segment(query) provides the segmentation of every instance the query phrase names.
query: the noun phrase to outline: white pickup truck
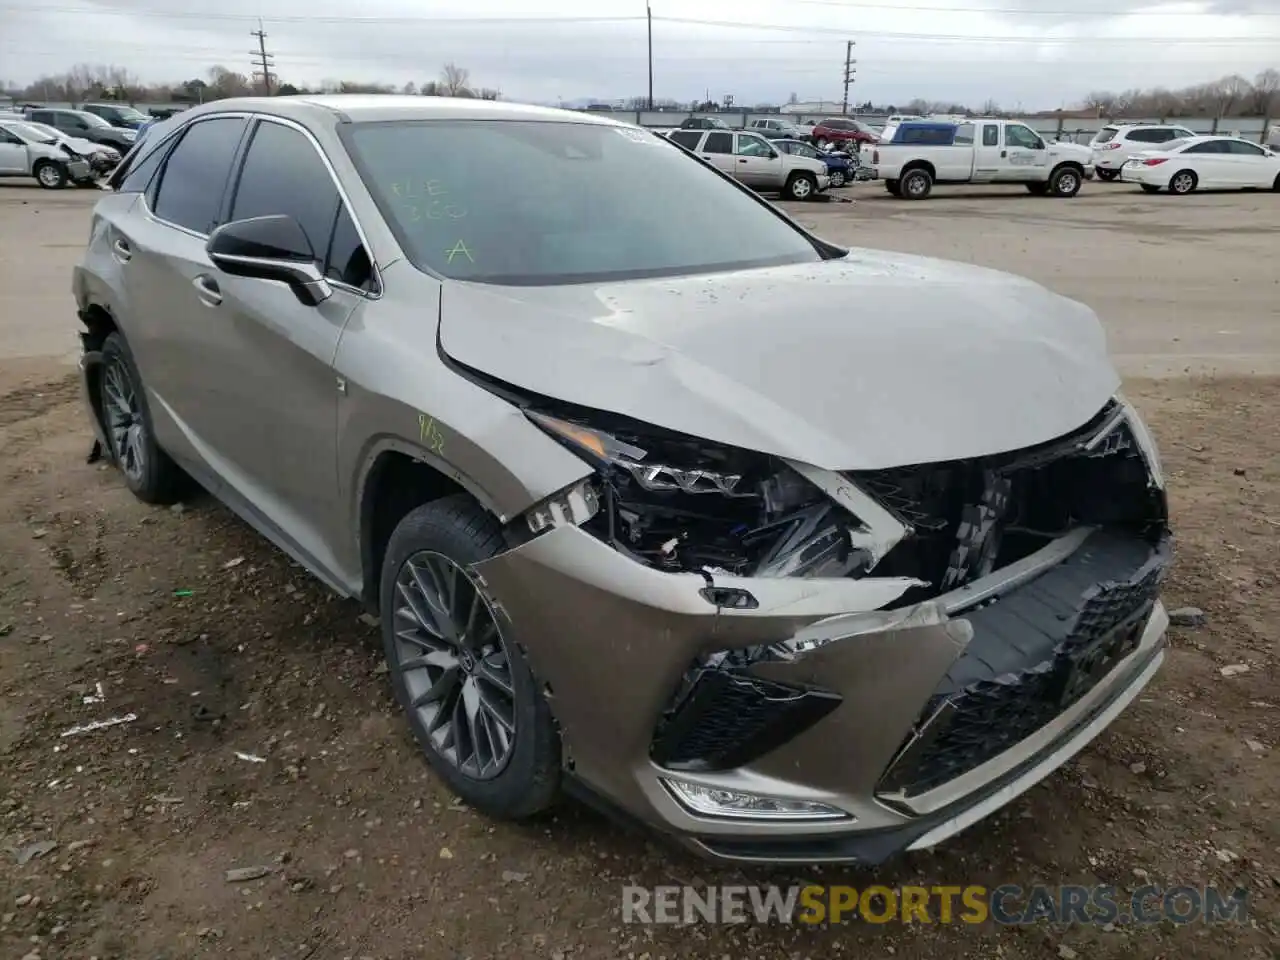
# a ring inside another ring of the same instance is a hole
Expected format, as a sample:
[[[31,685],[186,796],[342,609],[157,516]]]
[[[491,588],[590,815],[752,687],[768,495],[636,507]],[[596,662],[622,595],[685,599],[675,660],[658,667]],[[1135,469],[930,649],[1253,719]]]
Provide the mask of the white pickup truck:
[[[892,132],[892,141],[878,143],[872,155],[872,167],[893,196],[908,199],[923,199],[929,195],[935,183],[1023,183],[1032,194],[1072,197],[1077,194],[1084,180],[1094,176],[1092,154],[1088,146],[1048,141],[1023,123],[986,118],[955,121],[905,121]]]

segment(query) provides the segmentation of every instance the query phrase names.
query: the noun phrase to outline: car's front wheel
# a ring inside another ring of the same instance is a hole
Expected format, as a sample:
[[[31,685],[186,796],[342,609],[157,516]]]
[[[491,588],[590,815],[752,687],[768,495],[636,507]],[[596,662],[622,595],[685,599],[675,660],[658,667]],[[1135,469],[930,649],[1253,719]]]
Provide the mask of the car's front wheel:
[[[830,172],[830,186],[834,188],[844,187],[846,181],[846,175],[844,171],[839,169],[835,169]]]
[[[143,502],[156,504],[173,502],[181,493],[184,473],[156,442],[142,381],[126,341],[119,333],[107,335],[101,349],[102,364],[98,373],[99,409],[111,459],[119,468],[131,492]]]
[[[818,192],[817,180],[811,174],[803,173],[793,173],[787,183],[785,190],[787,196],[792,199],[800,201],[812,199]]]
[[[44,160],[37,163],[32,170],[33,175],[41,187],[48,189],[61,189],[68,183],[68,173],[62,164],[49,160]]]
[[[1080,170],[1072,166],[1065,165],[1058,168],[1052,173],[1048,182],[1049,193],[1054,197],[1067,198],[1076,196],[1080,191],[1083,181],[1083,176]]]
[[[470,497],[462,493],[415,508],[400,521],[388,544],[381,576],[380,608],[383,643],[394,690],[429,765],[458,796],[484,814],[505,819],[525,819],[550,807],[558,793],[560,773],[560,741],[550,710],[510,629],[471,570],[473,566],[498,554],[505,546],[499,524]]]
[[[1188,194],[1194,191],[1198,183],[1198,179],[1195,173],[1190,170],[1182,170],[1175,174],[1171,179],[1168,186],[1169,191],[1174,194],[1183,195]]]

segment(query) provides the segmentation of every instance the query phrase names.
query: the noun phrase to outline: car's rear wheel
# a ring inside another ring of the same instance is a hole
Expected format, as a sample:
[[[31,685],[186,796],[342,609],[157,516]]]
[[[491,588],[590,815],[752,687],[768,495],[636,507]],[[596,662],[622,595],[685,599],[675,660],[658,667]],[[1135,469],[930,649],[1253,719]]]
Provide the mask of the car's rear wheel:
[[[816,179],[810,174],[804,173],[793,173],[786,184],[786,195],[792,199],[801,201],[812,199],[817,193],[818,188]]]
[[[1119,175],[1119,171],[1100,168],[1096,168],[1095,172],[1098,178],[1104,181],[1113,181],[1117,179]]]
[[[381,576],[380,609],[384,648],[394,690],[429,765],[460,798],[489,816],[521,820],[550,807],[558,793],[560,772],[560,741],[550,710],[506,621],[498,618],[493,603],[472,572],[473,566],[496,555],[505,547],[499,524],[470,497],[462,494],[427,503],[404,516],[388,543]]]
[[[142,381],[126,342],[120,334],[112,333],[106,337],[101,349],[102,363],[98,375],[101,419],[111,458],[120,470],[130,491],[143,503],[172,503],[181,493],[185,474],[156,443]]]
[[[906,199],[915,200],[921,200],[928,197],[932,189],[933,179],[927,170],[920,168],[915,168],[907,172],[901,177],[899,187],[899,195]]]
[[[64,166],[56,162],[48,160],[44,160],[37,163],[32,170],[33,175],[41,187],[48,189],[61,189],[67,184],[68,180],[67,172]]]
[[[1157,185],[1145,184],[1140,184],[1142,191],[1151,194],[1157,193],[1161,189]]]
[[[1174,174],[1169,183],[1168,189],[1172,193],[1179,195],[1184,195],[1193,192],[1196,188],[1198,181],[1196,174],[1190,170],[1183,170]]]
[[[1272,186],[1272,190],[1276,192],[1280,192],[1280,174],[1278,174]]]

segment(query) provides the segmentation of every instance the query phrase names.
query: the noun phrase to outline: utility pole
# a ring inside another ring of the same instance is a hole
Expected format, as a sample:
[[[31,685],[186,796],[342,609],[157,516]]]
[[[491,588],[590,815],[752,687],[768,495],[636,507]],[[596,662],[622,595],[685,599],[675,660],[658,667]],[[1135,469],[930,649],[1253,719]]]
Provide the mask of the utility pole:
[[[853,57],[855,42],[851,40],[846,42],[846,54],[843,85],[844,91],[842,114],[847,116],[849,105],[849,90],[855,79],[857,61]]]
[[[254,71],[254,76],[261,75],[265,93],[270,96],[272,92],[272,78],[273,54],[269,54],[266,49],[265,42],[267,35],[262,28],[260,20],[259,29],[251,32],[250,36],[257,38],[259,47],[258,51],[250,51],[250,55],[256,58],[253,65],[261,68]]]
[[[653,49],[652,16],[651,5],[646,3],[647,26],[648,32],[648,110],[653,112],[654,108],[653,77]]]

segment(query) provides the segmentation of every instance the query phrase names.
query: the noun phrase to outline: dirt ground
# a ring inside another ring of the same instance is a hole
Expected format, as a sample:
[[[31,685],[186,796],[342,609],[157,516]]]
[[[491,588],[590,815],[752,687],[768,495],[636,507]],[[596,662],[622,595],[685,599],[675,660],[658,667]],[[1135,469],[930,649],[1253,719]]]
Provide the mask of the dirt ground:
[[[392,701],[375,629],[209,497],[166,510],[137,504],[109,468],[85,463],[91,437],[67,358],[74,332],[67,272],[86,233],[92,194],[0,186],[0,779],[0,956],[116,960],[228,956],[262,958],[729,958],[1225,958],[1275,957],[1280,937],[1280,711],[1274,635],[1280,622],[1280,380],[1270,377],[1280,353],[1279,197],[1194,197],[1164,206],[1092,183],[1077,201],[1061,203],[1006,192],[980,198],[956,190],[916,206],[890,201],[875,184],[850,191],[862,201],[793,210],[834,240],[959,257],[1023,272],[1103,311],[1124,370],[1182,374],[1127,382],[1162,445],[1178,541],[1166,602],[1204,610],[1204,626],[1174,629],[1167,664],[1144,695],[1082,755],[1004,810],[928,854],[909,854],[878,869],[737,870],[699,862],[572,804],[528,827],[490,823],[454,801],[426,770]],[[624,883],[869,882],[896,884],[1086,884],[1245,887],[1252,917],[1246,924],[1131,927],[864,925],[829,928],[624,925],[620,911]],[[77,724],[133,714],[136,720],[64,737]],[[257,880],[228,882],[228,869],[268,866]],[[57,846],[19,865],[41,840]]]

